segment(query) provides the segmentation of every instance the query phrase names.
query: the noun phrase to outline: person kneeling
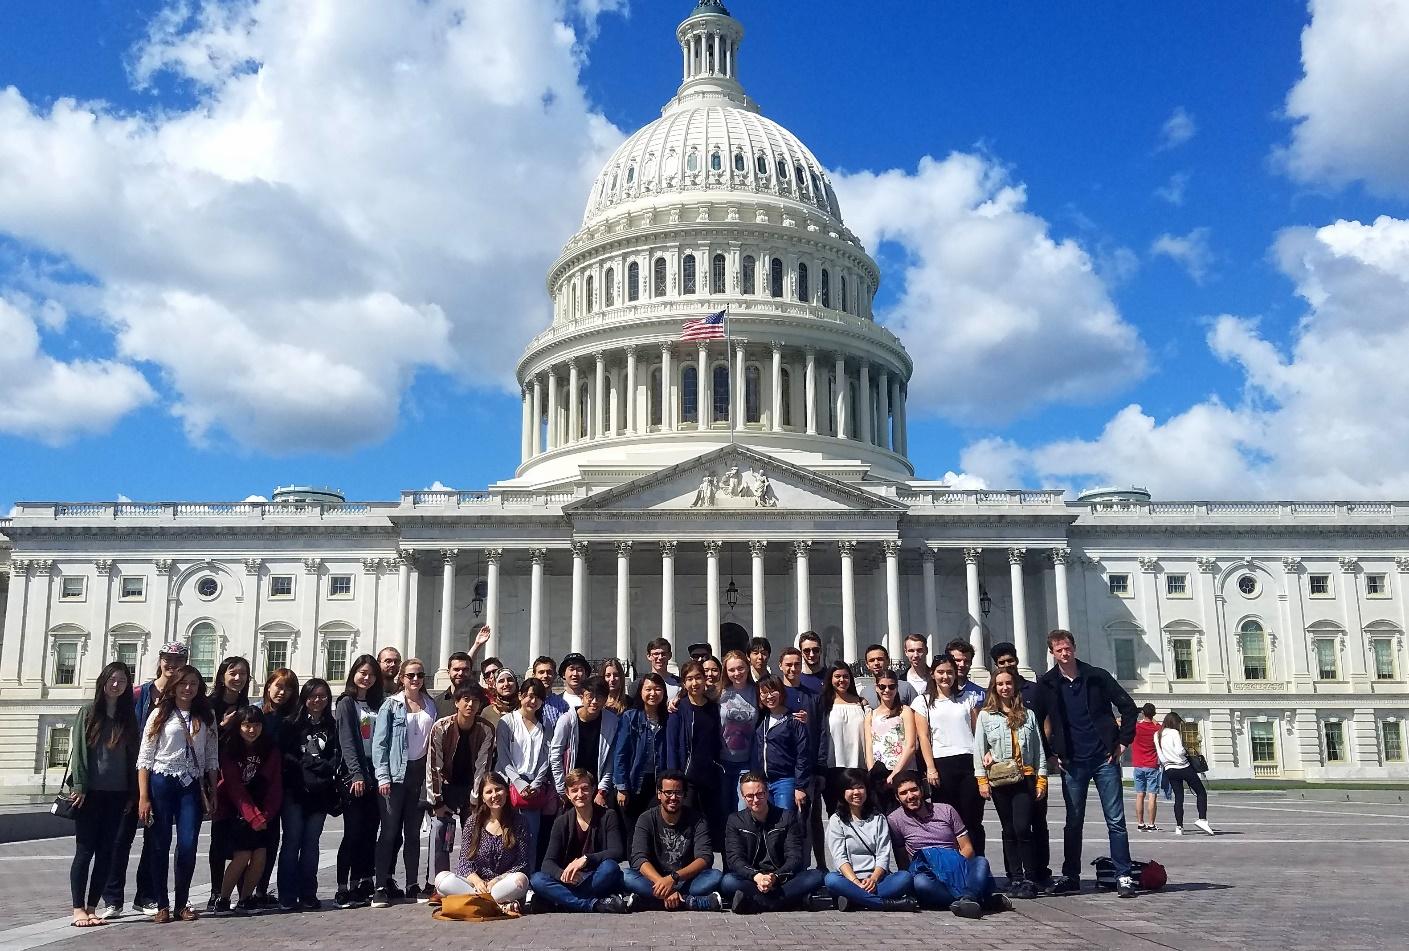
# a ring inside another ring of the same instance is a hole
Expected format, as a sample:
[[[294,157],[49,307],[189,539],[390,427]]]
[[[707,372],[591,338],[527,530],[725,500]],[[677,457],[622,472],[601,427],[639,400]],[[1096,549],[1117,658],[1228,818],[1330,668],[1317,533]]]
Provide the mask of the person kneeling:
[[[927,908],[948,908],[959,917],[978,918],[984,911],[1011,910],[1012,903],[997,890],[987,860],[975,854],[968,831],[956,810],[948,804],[927,801],[918,773],[911,771],[898,776],[894,787],[901,806],[887,816],[892,837],[903,849],[897,848],[897,856],[903,851],[913,878],[913,888],[921,906]]]
[[[652,909],[718,911],[724,907],[717,891],[722,874],[712,867],[713,849],[706,818],[683,805],[688,785],[684,772],[668,769],[658,774],[656,784],[659,806],[642,814],[637,821],[632,842],[631,869],[623,874],[626,889],[638,898],[636,905]]]
[[[443,896],[476,894],[488,894],[506,914],[516,913],[529,888],[527,870],[531,840],[527,825],[509,803],[507,780],[492,771],[481,779],[477,804],[463,838],[461,853],[456,870],[441,872],[434,881],[435,890]]]
[[[573,809],[559,816],[553,824],[541,870],[532,874],[530,881],[536,898],[563,910],[573,912],[624,913],[631,909],[623,894],[623,878],[619,864],[624,852],[621,826],[617,811],[595,804],[596,780],[592,773],[584,769],[573,769],[565,776],[566,796]]]
[[[805,840],[797,812],[780,808],[770,803],[767,779],[761,772],[749,771],[740,778],[740,793],[747,807],[727,817],[725,832],[725,871],[722,888],[725,895],[731,896],[731,907],[734,913],[791,910],[800,907],[812,892],[823,884],[823,872],[808,867]]]
[[[917,911],[918,905],[913,894],[913,881],[910,872],[898,870],[886,817],[877,810],[869,789],[869,774],[862,769],[848,768],[841,772],[841,799],[827,826],[826,842],[837,870],[825,874],[826,889],[835,897],[838,911],[860,910]]]

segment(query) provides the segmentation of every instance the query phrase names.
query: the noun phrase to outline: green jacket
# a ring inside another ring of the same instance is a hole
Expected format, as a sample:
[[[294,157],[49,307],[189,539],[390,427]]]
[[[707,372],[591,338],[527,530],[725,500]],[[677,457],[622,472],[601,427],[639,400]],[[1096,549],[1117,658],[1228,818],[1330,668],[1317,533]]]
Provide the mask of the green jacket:
[[[87,740],[87,729],[93,706],[91,702],[81,707],[74,719],[70,742],[71,753],[69,766],[73,791],[79,794],[86,794],[88,790],[88,764],[89,750]],[[136,763],[138,743],[128,743],[127,758],[128,786],[131,797],[136,800],[138,792]]]

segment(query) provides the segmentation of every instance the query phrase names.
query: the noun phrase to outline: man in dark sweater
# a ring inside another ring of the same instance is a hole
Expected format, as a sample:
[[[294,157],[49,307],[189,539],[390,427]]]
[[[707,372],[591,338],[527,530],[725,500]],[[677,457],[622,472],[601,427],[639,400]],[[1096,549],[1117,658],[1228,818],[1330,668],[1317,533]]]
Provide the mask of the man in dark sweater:
[[[1080,892],[1085,805],[1089,786],[1094,780],[1107,826],[1111,857],[1117,874],[1117,892],[1120,897],[1132,897],[1137,893],[1131,874],[1131,862],[1123,804],[1120,756],[1134,738],[1137,710],[1133,700],[1107,671],[1076,659],[1075,636],[1060,628],[1048,634],[1047,643],[1056,665],[1037,680],[1034,706],[1038,721],[1042,723],[1053,768],[1061,773],[1066,815],[1062,874],[1046,892],[1055,895]]]
[[[791,910],[800,907],[810,894],[822,885],[824,872],[807,867],[805,840],[797,812],[778,808],[769,802],[767,781],[762,774],[751,771],[741,777],[739,790],[747,808],[728,816],[725,831],[723,893],[730,898],[733,913]]]
[[[623,879],[619,863],[625,854],[620,820],[616,810],[594,804],[596,780],[590,770],[573,769],[566,776],[567,798],[572,808],[559,815],[553,825],[541,869],[530,877],[536,898],[567,912],[625,913],[630,910],[630,902],[621,894]]]
[[[718,911],[724,908],[717,890],[723,873],[713,868],[713,849],[706,819],[683,805],[688,783],[680,770],[667,769],[658,774],[656,783],[659,806],[642,814],[636,823],[631,852],[631,868],[624,873],[624,885],[636,897],[635,906],[648,909]]]

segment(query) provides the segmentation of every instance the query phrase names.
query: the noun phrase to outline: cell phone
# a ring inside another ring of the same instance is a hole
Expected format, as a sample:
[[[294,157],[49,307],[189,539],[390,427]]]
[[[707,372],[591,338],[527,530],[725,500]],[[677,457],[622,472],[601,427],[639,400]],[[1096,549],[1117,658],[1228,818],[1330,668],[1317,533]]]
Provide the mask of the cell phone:
[[[154,813],[149,812],[143,821],[144,827],[151,827],[154,821]]]

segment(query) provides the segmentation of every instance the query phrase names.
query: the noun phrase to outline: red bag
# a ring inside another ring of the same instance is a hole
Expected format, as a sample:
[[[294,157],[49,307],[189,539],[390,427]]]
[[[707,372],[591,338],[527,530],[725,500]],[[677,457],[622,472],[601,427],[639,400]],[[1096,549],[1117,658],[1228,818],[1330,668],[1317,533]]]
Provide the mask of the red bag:
[[[510,804],[516,809],[525,809],[537,811],[544,811],[557,804],[557,794],[554,788],[545,784],[530,796],[525,797],[514,784],[510,784],[509,791]]]
[[[1141,889],[1150,891],[1162,889],[1167,883],[1168,879],[1166,870],[1162,864],[1153,860],[1147,860],[1143,865],[1138,874],[1138,884]]]

